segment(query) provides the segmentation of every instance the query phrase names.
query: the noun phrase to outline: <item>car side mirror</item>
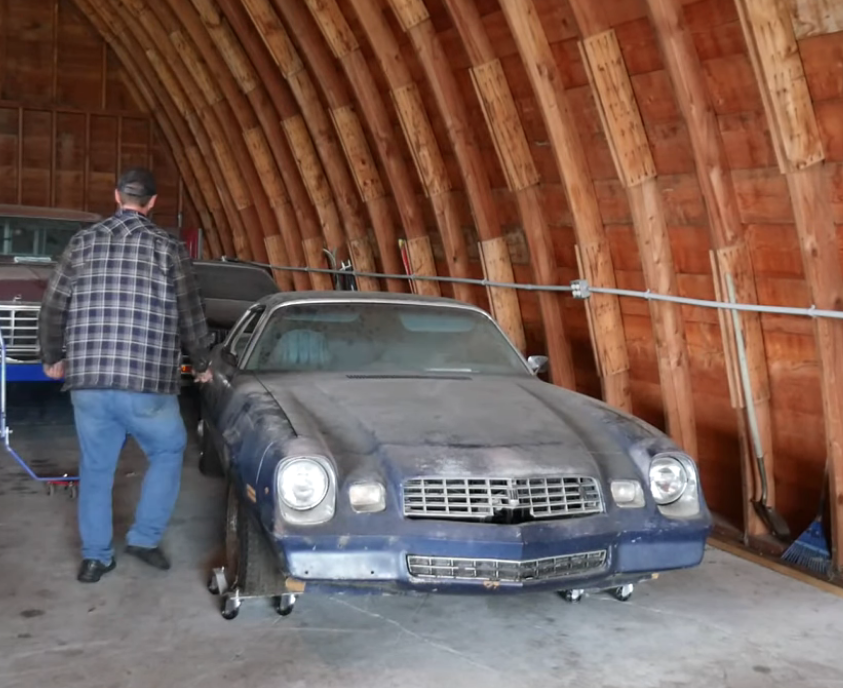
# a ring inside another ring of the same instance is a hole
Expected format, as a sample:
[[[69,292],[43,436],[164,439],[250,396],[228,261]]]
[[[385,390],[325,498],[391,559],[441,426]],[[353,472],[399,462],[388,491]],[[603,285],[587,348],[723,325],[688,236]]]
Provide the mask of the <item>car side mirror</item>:
[[[548,370],[549,360],[548,356],[537,355],[528,357],[527,361],[528,365],[533,374],[536,375],[544,373]]]

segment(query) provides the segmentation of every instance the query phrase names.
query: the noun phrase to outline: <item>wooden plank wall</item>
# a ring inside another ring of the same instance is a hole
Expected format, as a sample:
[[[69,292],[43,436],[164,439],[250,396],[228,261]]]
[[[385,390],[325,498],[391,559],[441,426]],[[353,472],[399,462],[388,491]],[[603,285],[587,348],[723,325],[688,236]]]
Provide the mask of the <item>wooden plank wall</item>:
[[[239,128],[254,133],[256,120],[265,130],[293,207],[303,245],[298,260],[319,266],[322,246],[372,249],[372,265],[395,264],[398,236],[411,239],[411,261],[438,275],[481,278],[497,269],[521,282],[568,283],[582,276],[581,261],[592,255],[568,202],[573,174],[560,175],[560,127],[548,129],[548,113],[567,104],[571,114],[564,139],[582,150],[599,211],[597,250],[619,288],[645,290],[640,231],[654,207],[673,262],[659,278],[684,297],[717,298],[710,251],[718,248],[723,266],[743,255],[744,287],[754,279],[761,304],[808,306],[811,302],[791,190],[778,162],[758,76],[751,60],[736,0],[672,0],[667,14],[661,0],[581,0],[576,16],[568,0],[251,0],[170,0],[162,5],[134,0],[160,40],[159,14],[170,29],[200,9],[179,40],[194,40],[203,26],[213,33],[197,52],[211,65],[234,67],[218,84],[206,84],[212,98],[233,96]],[[0,6],[0,172],[9,182],[0,188],[0,201],[110,211],[114,175],[121,164],[152,161],[163,187],[159,222],[173,221],[179,205],[196,221],[190,194],[154,121],[135,101],[117,60],[70,0],[5,0]],[[752,329],[755,393],[766,399],[769,377],[769,410],[776,504],[797,534],[814,515],[827,451],[815,327],[809,318],[763,315]],[[738,391],[729,387],[734,365],[725,357],[720,315],[713,309],[681,306],[681,319],[693,398],[682,415],[694,432],[703,481],[712,509],[735,525],[756,532],[742,490],[745,430]],[[825,159],[812,173],[824,182],[838,239],[843,221],[843,4],[829,0],[780,0],[789,19],[802,68]],[[718,190],[735,187],[735,204],[722,203],[729,227],[712,226],[710,201],[732,195],[700,189],[700,139],[695,150],[679,100],[652,19],[675,12],[693,47],[681,53],[701,74],[690,93],[706,92],[713,119],[726,159],[712,162]],[[619,298],[625,362],[618,367],[633,413],[666,430],[664,371],[661,377],[651,307],[644,299]],[[574,387],[585,394],[604,397],[595,351],[594,314],[583,301],[561,294],[555,303],[570,353]],[[220,196],[221,208],[235,220],[242,204],[231,204],[226,184],[239,173],[211,160],[207,171],[201,165],[215,128],[190,111],[182,140],[188,157],[206,181],[202,197]],[[636,153],[619,145],[624,129],[607,132],[606,107],[641,113],[634,126],[638,152],[649,148],[647,198],[658,203],[641,204],[618,160]],[[545,319],[554,313],[532,291],[518,291],[511,330],[522,333],[526,354],[566,350],[546,341]],[[164,58],[141,48],[148,29],[117,23],[119,0],[78,3],[97,8],[141,66]],[[525,50],[548,57],[548,44],[556,67],[546,73],[540,102],[524,61]],[[441,283],[440,291],[492,309],[488,289]],[[159,67],[147,71],[157,94],[178,103],[181,87]],[[538,280],[523,222],[534,222],[532,246],[551,244]],[[616,103],[595,73],[609,64],[625,89]],[[219,231],[222,243],[246,245],[236,225]],[[250,153],[261,153],[258,168],[270,175],[269,156],[249,138]],[[611,37],[611,52],[595,60],[593,41]],[[292,236],[267,244],[280,257]],[[532,24],[511,21],[530,10],[540,19]],[[513,162],[530,161],[530,171],[521,180]],[[255,120],[234,87],[242,89],[259,118]],[[528,187],[536,209],[518,195]],[[234,132],[234,150],[245,150]],[[591,73],[582,59],[592,53]],[[243,54],[232,50],[236,36]]]
[[[810,306],[787,183],[777,167],[763,106],[733,0],[676,0],[692,36],[726,150],[737,194],[739,218],[752,256],[760,304]],[[603,11],[617,39],[652,152],[675,268],[679,295],[715,300],[708,212],[699,186],[691,141],[662,58],[645,0],[605,0]],[[797,533],[812,518],[820,488],[825,450],[822,407],[812,323],[806,318],[764,315],[761,320],[769,367],[777,505]],[[557,61],[594,182],[619,287],[646,290],[630,204],[615,165],[580,50],[581,35],[569,2],[534,0]],[[711,309],[681,306],[689,355],[699,459],[712,508],[739,528],[744,525],[739,420],[732,406],[718,313]],[[474,0],[513,94],[542,183],[541,204],[553,237],[559,283],[579,278],[572,217],[541,114],[516,45],[497,1]],[[843,80],[828,71],[843,60],[843,45],[834,16],[811,22],[806,2],[797,3],[793,20],[802,26],[799,47],[831,170],[836,223],[843,223]],[[659,427],[666,428],[652,320],[645,300],[620,298],[629,361],[633,412]],[[384,16],[401,45],[402,56],[418,86],[459,202],[473,269],[480,271],[473,223],[446,128],[414,48],[390,10],[390,3],[382,1]],[[532,280],[526,241],[517,205],[487,126],[474,128],[518,281]],[[443,0],[424,0],[465,101],[470,122],[486,122],[473,85],[470,58]],[[563,296],[565,331],[570,339],[578,390],[601,397],[584,303]],[[545,353],[541,315],[536,294],[518,292],[529,352]],[[381,90],[387,96],[391,90],[348,0],[338,1]],[[423,205],[440,275],[445,267],[429,203]],[[404,145],[399,118],[390,110],[391,122],[409,166],[413,153]]]
[[[5,0],[0,3],[0,178],[0,203],[82,210],[108,215],[114,211],[113,188],[120,171],[136,164],[152,167],[160,190],[154,218],[160,225],[176,231],[181,210],[185,227],[196,227],[199,221],[192,199],[186,191],[170,149],[153,118],[138,104],[122,66],[88,21],[70,0]]]

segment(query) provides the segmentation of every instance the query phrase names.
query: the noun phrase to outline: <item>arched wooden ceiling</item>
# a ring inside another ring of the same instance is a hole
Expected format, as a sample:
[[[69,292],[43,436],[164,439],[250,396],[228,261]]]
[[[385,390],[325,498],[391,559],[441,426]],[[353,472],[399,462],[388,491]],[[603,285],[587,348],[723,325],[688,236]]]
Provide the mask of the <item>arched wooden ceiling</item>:
[[[322,267],[324,246],[363,270],[404,273],[398,239],[406,240],[414,273],[550,285],[581,277],[591,284],[726,300],[729,275],[740,302],[841,308],[843,293],[837,223],[842,223],[843,9],[832,0],[203,0],[72,0],[117,53],[136,89],[163,131],[204,221],[211,252],[288,265]],[[587,371],[596,369],[597,393],[616,407],[634,411],[658,408],[653,418],[706,465],[722,511],[739,510],[747,534],[760,536],[765,530],[751,506],[757,483],[730,315],[667,303],[594,295],[584,304],[550,293],[430,282],[415,285],[422,293],[447,294],[488,307],[521,349],[538,345],[551,356],[553,382],[591,391]],[[824,461],[830,455],[833,493],[843,504],[843,388],[836,376],[843,360],[843,334],[838,322],[743,313],[741,321],[764,462],[771,474],[769,502],[776,504],[776,485],[787,487],[782,507],[798,526],[810,514],[800,497],[817,494]],[[287,288],[331,287],[326,276],[284,273],[280,278]],[[362,279],[361,288],[407,291],[406,281]],[[658,368],[656,389],[639,383],[641,360]],[[525,238],[526,264],[515,261],[514,225]],[[809,397],[823,400],[816,424],[802,405]],[[788,253],[802,252],[791,276]],[[799,427],[809,428],[810,439],[799,439]],[[787,415],[803,413],[791,428]]]

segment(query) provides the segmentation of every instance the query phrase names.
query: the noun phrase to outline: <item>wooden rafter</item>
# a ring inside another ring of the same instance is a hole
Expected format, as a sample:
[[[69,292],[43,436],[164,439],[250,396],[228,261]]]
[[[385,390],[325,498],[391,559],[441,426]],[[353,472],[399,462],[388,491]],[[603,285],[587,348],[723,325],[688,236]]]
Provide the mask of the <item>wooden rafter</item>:
[[[698,180],[709,218],[708,226],[713,252],[713,271],[716,291],[724,301],[727,294],[726,273],[732,276],[738,302],[758,303],[755,275],[738,210],[738,201],[720,129],[705,82],[705,76],[690,32],[676,3],[671,0],[648,0],[648,9],[679,107],[685,119],[694,157]],[[739,432],[741,437],[744,529],[748,536],[764,535],[766,528],[750,503],[759,497],[757,469],[752,458],[745,399],[740,386],[739,365],[731,318],[722,312],[720,321],[726,367],[732,403],[737,412]],[[767,355],[764,346],[760,314],[743,311],[740,315],[743,332],[750,382],[767,476],[774,476],[774,462]],[[769,479],[768,503],[775,507],[775,483]]]
[[[144,78],[136,82],[142,85],[147,83],[164,113],[169,119],[183,144],[186,156],[193,170],[210,210],[216,219],[216,227],[221,249],[230,254],[238,254],[234,243],[238,236],[242,237],[242,228],[239,224],[239,218],[226,203],[226,191],[215,160],[210,158],[206,148],[200,153],[199,145],[207,146],[207,140],[196,141],[192,135],[185,119],[185,107],[183,101],[178,99],[179,94],[166,89],[152,59],[153,51],[146,52],[139,47],[109,3],[102,0],[75,0],[80,7],[87,6],[86,13],[97,21],[101,32],[109,39],[114,50],[124,64],[133,65],[133,70]]]
[[[843,310],[843,273],[837,252],[829,249],[837,244],[829,174],[824,162],[825,154],[815,111],[805,78],[801,57],[786,3],[754,0],[737,0],[741,23],[755,74],[761,93],[780,170],[787,178],[802,254],[804,271],[813,304],[820,309]],[[843,369],[843,321],[817,318],[814,323],[824,411],[830,494],[832,532],[831,537],[833,565],[838,572],[843,570],[843,384],[837,379]]]
[[[359,118],[344,80],[313,16],[308,10],[306,2],[290,3],[276,2],[289,31],[295,35],[298,46],[314,73],[319,74],[318,87],[324,95],[328,112],[322,109],[317,113],[318,120],[312,125],[335,136],[356,182],[358,193],[368,208],[384,271],[389,274],[400,274],[402,267],[395,221],[386,191],[387,187],[381,180]],[[389,291],[408,292],[409,286],[405,280],[385,280]],[[361,248],[366,245],[361,238],[357,243]],[[370,97],[378,98],[377,89]]]
[[[267,44],[274,56],[304,117],[295,121],[295,135],[300,142],[299,151],[309,156],[303,162],[310,168],[316,169],[316,163],[320,161],[324,169],[326,189],[331,190],[346,229],[349,253],[358,269],[369,270],[374,266],[374,257],[365,226],[360,196],[350,172],[350,166],[325,108],[319,98],[317,87],[306,64],[302,59],[283,22],[286,3],[271,3],[266,0],[249,0],[246,5],[253,17],[263,21],[264,15],[272,18],[273,41]],[[378,289],[378,281],[373,279],[364,279],[359,282],[364,289]],[[289,134],[292,121],[284,120]],[[390,288],[397,291],[398,285],[390,282]],[[313,140],[309,147],[305,140],[305,136]]]
[[[449,275],[460,279],[469,278],[468,254],[464,235],[461,230],[457,202],[439,144],[434,134],[416,83],[412,79],[394,34],[375,0],[350,0],[358,21],[385,74],[396,111],[419,177],[426,194],[430,199],[445,251]],[[409,241],[411,259],[415,265],[431,258],[429,238],[417,242]],[[455,298],[471,303],[477,303],[476,295],[469,284],[453,283]],[[416,251],[416,243],[422,244]]]
[[[214,156],[219,175],[224,181],[224,188],[220,189],[223,203],[234,231],[234,243],[238,257],[266,259],[263,235],[257,224],[255,209],[238,173],[226,137],[222,134],[220,124],[213,113],[203,106],[205,98],[155,15],[142,9],[146,4],[136,0],[122,5],[122,12],[118,11],[114,4],[117,0],[96,0],[112,8],[115,15],[129,16],[132,20],[125,22],[125,29],[146,54],[164,87],[172,96],[186,119],[188,127],[202,150],[202,154]]]
[[[288,87],[290,96],[283,105],[282,123],[295,159],[309,195],[319,215],[330,250],[338,252],[341,259],[351,254],[353,241],[370,252],[364,263],[372,266],[374,259],[369,245],[362,243],[367,237],[358,202],[358,195],[346,164],[345,156],[335,137],[326,113],[307,69],[272,3],[268,0],[244,0],[243,4],[275,62]],[[367,279],[360,282],[363,289],[377,289],[377,281]]]
[[[245,94],[257,88],[258,82],[247,59],[241,55],[240,45],[227,25],[223,21],[213,0],[193,0],[195,11],[179,0],[169,0],[171,9],[194,42],[211,72],[217,76],[216,80],[235,117],[246,148],[253,163],[256,174],[250,178],[249,183],[262,186],[268,203],[277,218],[278,234],[266,236],[268,258],[274,263],[300,267],[305,264],[300,228],[270,146],[255,107]],[[294,285],[298,289],[309,289],[310,281],[305,273],[276,272],[276,278],[283,289],[288,290]],[[273,119],[268,113],[260,112],[262,120]],[[274,236],[282,236],[281,243],[269,240]]]
[[[311,268],[321,268],[326,265],[321,249],[329,238],[323,234],[316,209],[309,196],[303,179],[299,173],[290,145],[278,118],[295,109],[289,93],[276,65],[260,37],[257,29],[239,0],[220,0],[220,6],[259,77],[259,85],[247,94],[251,100],[258,101],[256,108],[272,149],[295,211],[301,232],[305,263]],[[333,283],[329,275],[322,273],[311,273],[310,278],[313,288],[320,290],[333,290]],[[319,251],[307,250],[308,242],[310,246],[320,245]]]
[[[500,0],[500,4],[525,66],[547,130],[573,216],[582,275],[592,286],[615,287],[615,274],[596,195],[582,144],[577,132],[560,73],[533,0]],[[617,297],[609,295],[593,295],[585,302],[605,401],[618,408],[631,411],[631,398],[629,384],[629,364],[620,307]]]
[[[231,103],[226,97],[221,82],[225,82],[226,73],[224,69],[218,74],[212,71],[196,41],[206,45],[210,38],[205,34],[190,35],[172,12],[167,2],[140,0],[132,0],[127,3],[130,7],[137,5],[137,16],[166,56],[178,55],[180,61],[175,65],[177,73],[181,73],[197,115],[205,122],[213,147],[219,149],[219,157],[225,161],[223,171],[230,170],[229,180],[236,205],[251,222],[246,227],[254,259],[265,262],[267,258],[265,238],[278,232],[277,222],[260,181],[255,164],[242,137],[238,116],[244,113],[235,111],[236,103]],[[291,280],[286,283],[291,287]]]
[[[557,268],[552,240],[540,197],[540,178],[511,90],[500,61],[496,56],[476,6],[461,0],[446,0],[446,5],[465,46],[472,64],[471,75],[502,167],[509,187],[517,198],[521,220],[530,250],[530,258],[536,282],[542,285],[555,285]],[[562,302],[558,294],[545,291],[538,294],[551,370],[551,379],[558,385],[575,389],[576,382],[570,346],[566,336],[561,310]]]
[[[355,37],[335,0],[306,0],[306,4],[332,51],[342,66],[375,142],[378,153],[390,181],[396,205],[408,239],[412,242],[413,253],[416,258],[416,275],[437,276],[431,244],[423,221],[422,212],[411,184],[409,174],[394,137],[391,124],[381,95]],[[351,104],[334,103],[331,112],[337,131],[350,160],[358,160],[358,167],[367,157],[368,148],[359,118]],[[382,203],[387,194],[373,163],[363,166],[363,170],[354,173],[362,192],[362,177],[367,173],[372,179],[370,186],[379,196],[367,195],[368,204],[376,199]],[[439,283],[432,281],[419,281],[414,284],[418,293],[436,296],[442,295]],[[352,146],[360,151],[355,155]]]
[[[484,256],[494,256],[498,258],[483,264],[484,273],[491,282],[514,283],[514,275],[510,257],[492,194],[488,175],[467,115],[465,103],[425,4],[423,0],[388,0],[400,25],[409,36],[423,68],[441,114],[445,122],[473,214],[481,245],[481,262]],[[513,289],[496,287],[488,289],[492,314],[517,347],[523,351],[527,346],[518,295]]]
[[[619,177],[627,193],[646,286],[655,293],[678,296],[679,292],[661,192],[659,188],[654,158],[617,37],[603,14],[601,6],[587,0],[569,0],[583,37],[580,45],[583,61]],[[696,427],[687,342],[683,315],[679,304],[663,301],[650,301],[649,306],[659,367],[660,386],[668,433],[677,444],[693,456],[697,455]]]

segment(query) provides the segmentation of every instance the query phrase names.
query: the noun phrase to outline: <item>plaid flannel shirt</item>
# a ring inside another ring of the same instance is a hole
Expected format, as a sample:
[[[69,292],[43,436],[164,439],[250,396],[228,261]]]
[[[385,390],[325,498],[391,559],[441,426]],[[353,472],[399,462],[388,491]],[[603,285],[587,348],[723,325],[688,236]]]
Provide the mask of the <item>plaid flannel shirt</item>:
[[[43,362],[49,365],[65,359],[65,389],[102,388],[176,395],[180,388],[180,368],[183,345],[197,373],[208,369],[210,338],[199,288],[184,244],[137,211],[121,210],[111,217],[79,232],[72,237],[49,282],[39,317],[39,343]]]

